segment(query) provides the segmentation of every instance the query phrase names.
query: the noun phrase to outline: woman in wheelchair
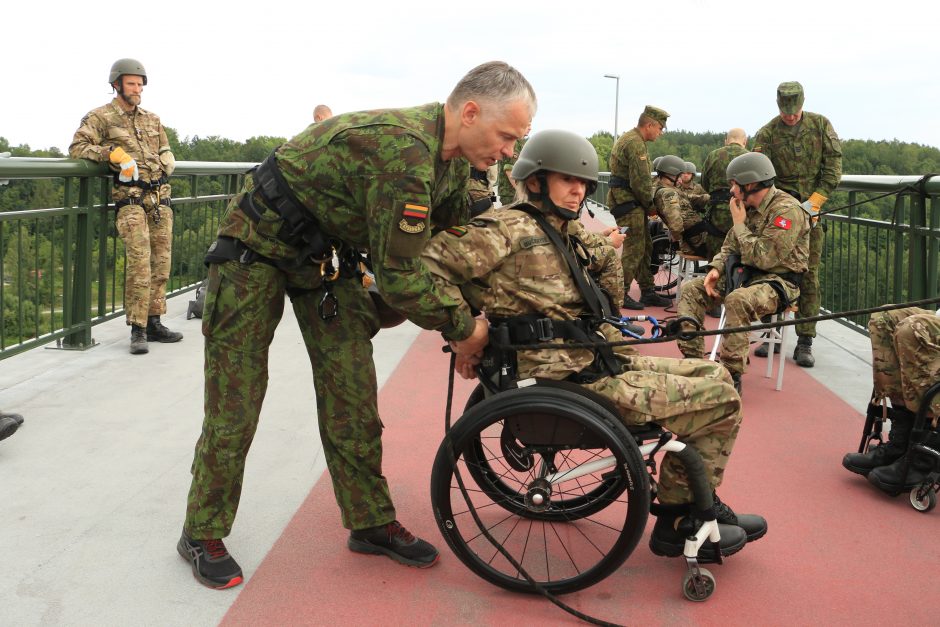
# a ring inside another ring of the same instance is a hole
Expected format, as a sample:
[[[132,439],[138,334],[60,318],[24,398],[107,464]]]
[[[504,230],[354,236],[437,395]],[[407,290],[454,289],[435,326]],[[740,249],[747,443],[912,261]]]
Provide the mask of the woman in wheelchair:
[[[498,327],[511,344],[549,343],[553,347],[524,349],[512,354],[518,378],[562,381],[601,396],[623,424],[631,428],[654,423],[669,431],[701,456],[708,485],[713,492],[720,484],[741,420],[741,402],[724,367],[705,360],[644,357],[630,347],[558,349],[567,341],[607,343],[623,339],[617,324],[623,292],[622,269],[601,240],[588,237],[578,219],[584,200],[598,180],[598,159],[592,144],[574,133],[553,129],[533,135],[525,145],[511,173],[517,187],[517,203],[482,214],[463,227],[455,227],[434,236],[421,256],[443,293],[452,298],[455,308],[485,312],[492,332]],[[662,556],[682,556],[685,542],[705,520],[719,520],[721,555],[731,555],[766,533],[766,521],[758,515],[737,515],[718,500],[711,512],[694,508],[689,475],[675,453],[667,453],[662,460],[655,512],[658,518],[650,539],[651,551]],[[463,378],[473,378],[481,356],[458,355],[456,368]],[[700,550],[699,561],[712,561],[708,546]]]
[[[940,435],[937,430],[937,418],[940,413],[940,315],[917,307],[873,313],[868,326],[871,337],[874,390],[868,412],[865,431],[859,452],[846,454],[843,459],[843,466],[850,471],[866,476],[871,483],[880,489],[893,495],[916,488],[927,480],[934,485],[940,466]],[[891,424],[888,442],[881,442],[880,420],[885,417],[890,418]],[[880,444],[869,448],[869,443],[876,438]],[[891,399],[891,408],[886,407],[885,399]],[[929,496],[922,491],[921,499]],[[928,416],[933,416],[932,422],[927,421]]]

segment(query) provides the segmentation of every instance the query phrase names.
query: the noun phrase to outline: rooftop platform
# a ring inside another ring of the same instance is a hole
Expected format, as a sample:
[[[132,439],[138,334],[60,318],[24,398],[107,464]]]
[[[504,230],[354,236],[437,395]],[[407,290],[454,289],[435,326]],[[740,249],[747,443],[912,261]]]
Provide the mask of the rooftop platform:
[[[39,348],[0,362],[0,408],[25,415],[24,427],[0,446],[0,625],[327,625],[576,624],[576,620],[540,598],[506,592],[479,579],[451,555],[435,526],[428,494],[430,465],[442,435],[448,363],[439,336],[407,324],[379,333],[375,343],[385,435],[385,468],[401,520],[415,533],[435,543],[443,554],[439,564],[428,571],[401,567],[386,559],[349,553],[320,450],[309,364],[289,306],[272,347],[270,386],[249,462],[238,519],[227,544],[245,571],[246,584],[229,591],[213,591],[198,585],[175,550],[184,512],[192,453],[202,422],[202,344],[198,320],[185,321],[186,297],[172,299],[165,323],[186,335],[179,345],[152,344],[148,356],[128,355],[129,330],[121,319],[94,327],[97,346],[82,353]],[[782,392],[775,391],[757,359],[744,379],[744,423],[720,493],[738,511],[763,513],[771,525],[767,536],[714,568],[718,590],[705,604],[690,604],[678,591],[684,564],[650,554],[644,538],[624,567],[597,585],[563,599],[584,613],[622,624],[818,625],[936,624],[936,611],[925,593],[940,561],[937,533],[940,513],[915,513],[904,496],[892,499],[841,468],[841,456],[857,446],[871,381],[868,339],[834,322],[819,324],[815,369],[803,370],[789,360]],[[643,347],[651,354],[679,356],[673,343]],[[461,406],[472,385],[460,381],[454,405]]]

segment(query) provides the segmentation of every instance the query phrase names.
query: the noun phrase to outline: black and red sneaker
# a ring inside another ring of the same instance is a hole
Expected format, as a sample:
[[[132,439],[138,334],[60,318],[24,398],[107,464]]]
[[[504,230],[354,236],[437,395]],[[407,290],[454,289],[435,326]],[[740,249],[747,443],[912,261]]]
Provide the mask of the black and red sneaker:
[[[199,582],[208,587],[216,589],[224,589],[236,586],[243,582],[243,576],[241,568],[227,550],[221,539],[197,540],[190,538],[184,531],[177,545],[178,553],[186,560],[191,562],[194,576]]]
[[[383,554],[400,563],[410,566],[421,568],[431,567],[436,563],[439,557],[438,551],[429,543],[408,532],[397,520],[385,525],[359,530],[352,530],[348,541],[348,548],[355,552],[369,554]]]

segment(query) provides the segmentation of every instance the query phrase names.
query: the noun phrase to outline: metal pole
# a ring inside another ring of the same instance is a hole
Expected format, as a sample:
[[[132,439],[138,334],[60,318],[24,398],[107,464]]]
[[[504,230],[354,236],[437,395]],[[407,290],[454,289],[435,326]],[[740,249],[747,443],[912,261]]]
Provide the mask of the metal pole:
[[[616,83],[615,90],[615,116],[614,137],[615,141],[618,136],[618,124],[619,102],[619,81],[620,77],[617,75],[604,75],[604,77],[609,78],[615,79]]]

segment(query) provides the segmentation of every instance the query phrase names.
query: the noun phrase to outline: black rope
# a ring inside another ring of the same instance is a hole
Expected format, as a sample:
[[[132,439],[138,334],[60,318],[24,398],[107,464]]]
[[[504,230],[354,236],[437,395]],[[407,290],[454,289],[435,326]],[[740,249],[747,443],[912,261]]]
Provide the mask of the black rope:
[[[448,459],[454,460],[454,475],[472,518],[483,535],[510,563],[526,580],[537,592],[564,611],[588,623],[605,627],[624,627],[616,623],[607,622],[583,613],[567,605],[537,582],[489,532],[479,517],[467,491],[457,464],[457,457],[450,434],[456,354],[451,354],[448,382],[448,391],[446,403],[445,426],[445,436],[444,441],[447,447]]]

